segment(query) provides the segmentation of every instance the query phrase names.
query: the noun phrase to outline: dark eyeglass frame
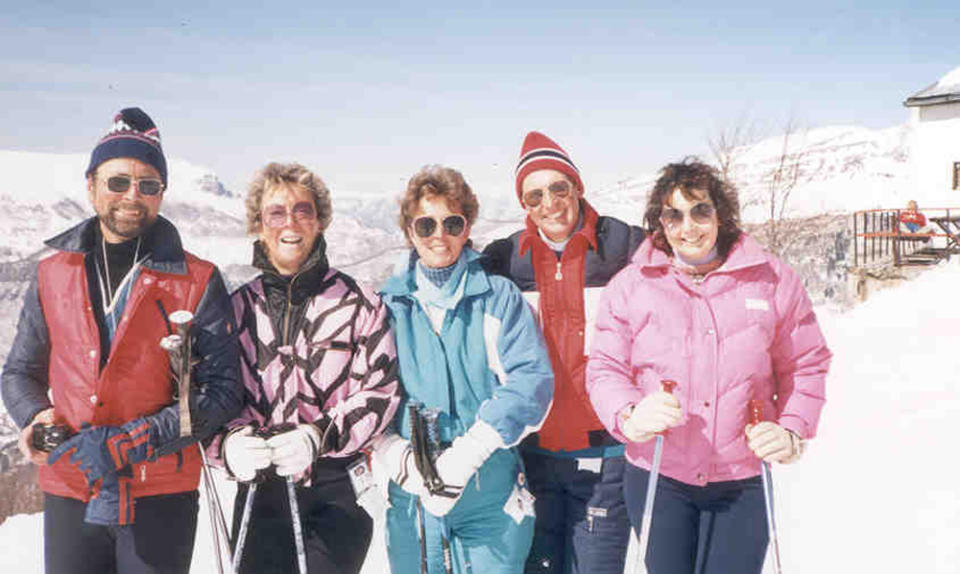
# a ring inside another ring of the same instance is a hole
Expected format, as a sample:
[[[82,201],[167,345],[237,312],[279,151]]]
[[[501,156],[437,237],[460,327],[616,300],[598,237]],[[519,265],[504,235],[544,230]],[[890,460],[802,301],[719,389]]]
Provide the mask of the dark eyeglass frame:
[[[441,221],[434,217],[430,216],[420,216],[413,220],[411,226],[415,235],[420,238],[427,238],[433,236],[439,226],[448,236],[457,237],[464,233],[467,225],[466,219],[463,215],[457,214],[453,214],[445,217]]]
[[[666,228],[671,229],[681,224],[688,213],[694,223],[700,225],[705,225],[713,221],[716,212],[716,208],[713,204],[706,202],[700,202],[695,205],[687,212],[671,207],[664,206],[661,211],[660,220],[661,224]]]
[[[547,190],[554,201],[567,198],[572,193],[574,185],[566,179],[562,179],[551,183],[547,186]],[[522,200],[525,206],[531,208],[536,208],[542,203],[545,191],[541,188],[536,188],[523,193]]]
[[[163,182],[159,179],[155,178],[146,178],[136,179],[130,176],[122,175],[114,175],[104,179],[107,189],[114,193],[125,193],[130,189],[131,185],[135,185],[139,194],[146,196],[156,196],[164,190]]]
[[[273,204],[263,207],[260,215],[261,221],[266,228],[277,229],[284,227],[290,219],[298,223],[305,223],[319,218],[313,201],[301,201],[296,203],[288,210],[287,206],[282,204]]]

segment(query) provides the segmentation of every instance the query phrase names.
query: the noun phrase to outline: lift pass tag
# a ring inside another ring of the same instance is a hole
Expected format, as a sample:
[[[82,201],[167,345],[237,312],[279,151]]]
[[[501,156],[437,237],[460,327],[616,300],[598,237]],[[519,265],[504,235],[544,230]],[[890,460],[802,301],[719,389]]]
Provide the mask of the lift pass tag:
[[[356,496],[358,500],[370,491],[376,487],[370,465],[366,456],[362,456],[360,459],[350,464],[346,469]]]
[[[577,470],[585,470],[594,473],[601,473],[603,460],[601,457],[593,457],[589,458],[577,458]]]
[[[504,512],[508,515],[518,524],[522,522],[525,516],[535,517],[534,504],[535,498],[525,485],[517,483],[514,487],[503,508]]]

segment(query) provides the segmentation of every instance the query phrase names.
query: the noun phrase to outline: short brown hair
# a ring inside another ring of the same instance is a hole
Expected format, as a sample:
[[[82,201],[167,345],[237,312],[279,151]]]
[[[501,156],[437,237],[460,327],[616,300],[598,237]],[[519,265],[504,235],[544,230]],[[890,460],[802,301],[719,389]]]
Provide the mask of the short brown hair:
[[[311,193],[320,226],[321,232],[325,231],[332,218],[332,207],[329,191],[322,179],[303,166],[297,163],[291,163],[287,164],[272,162],[257,172],[249,187],[245,202],[246,210],[246,224],[248,233],[255,234],[260,231],[262,206],[263,197],[268,190],[280,186],[299,186]]]
[[[426,196],[437,196],[445,198],[451,206],[459,207],[463,214],[468,224],[472,226],[478,214],[479,208],[478,199],[459,171],[451,168],[438,165],[426,165],[409,179],[404,195],[399,200],[401,211],[397,221],[403,231],[408,243],[410,243],[409,228],[422,198]]]
[[[664,203],[678,188],[686,199],[691,200],[699,199],[694,195],[695,191],[705,191],[716,209],[718,221],[718,233],[716,245],[719,256],[724,259],[741,234],[738,196],[736,188],[731,183],[724,180],[716,169],[702,162],[697,157],[686,157],[681,162],[668,164],[660,170],[660,174],[648,198],[644,218],[648,231],[652,236],[653,246],[671,255],[673,251],[666,238],[660,218]]]

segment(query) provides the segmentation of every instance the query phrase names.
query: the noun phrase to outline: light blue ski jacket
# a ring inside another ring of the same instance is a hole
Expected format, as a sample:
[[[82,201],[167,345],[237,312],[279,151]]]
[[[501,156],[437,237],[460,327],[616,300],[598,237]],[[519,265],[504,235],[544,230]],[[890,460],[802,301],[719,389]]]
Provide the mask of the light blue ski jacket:
[[[441,411],[438,423],[440,440],[447,442],[464,433],[478,417],[497,431],[506,447],[512,447],[541,426],[551,406],[553,395],[553,375],[548,354],[535,317],[516,286],[505,278],[487,275],[481,267],[478,252],[465,247],[460,257],[466,268],[460,279],[461,284],[437,334],[417,297],[416,258],[411,256],[411,265],[403,272],[390,278],[382,289],[382,298],[390,312],[390,322],[395,334],[399,365],[399,375],[406,392],[395,420],[398,433],[408,439],[410,429],[407,402],[412,400]]]

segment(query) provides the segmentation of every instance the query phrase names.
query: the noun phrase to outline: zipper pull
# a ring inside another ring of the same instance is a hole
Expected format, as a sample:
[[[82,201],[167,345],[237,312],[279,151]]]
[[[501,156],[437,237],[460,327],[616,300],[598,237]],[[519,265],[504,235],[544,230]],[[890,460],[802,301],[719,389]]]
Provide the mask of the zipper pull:
[[[145,482],[146,480],[146,465],[141,465],[140,470],[140,478],[141,482]]]
[[[563,273],[562,275],[561,265],[562,265],[560,261],[557,261],[556,267],[555,280],[559,281],[563,279]]]

